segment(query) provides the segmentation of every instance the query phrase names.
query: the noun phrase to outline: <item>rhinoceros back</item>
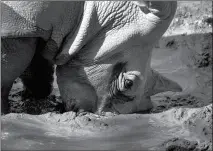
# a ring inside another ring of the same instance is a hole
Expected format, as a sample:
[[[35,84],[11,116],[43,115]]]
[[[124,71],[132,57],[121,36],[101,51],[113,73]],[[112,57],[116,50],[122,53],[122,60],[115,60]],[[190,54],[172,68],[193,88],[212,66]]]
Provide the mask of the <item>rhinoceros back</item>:
[[[1,5],[1,37],[4,38],[34,37],[41,38],[46,41],[46,45],[41,52],[46,59],[53,61],[55,56],[59,53],[61,45],[65,37],[69,34],[76,28],[79,17],[84,4],[83,2],[72,2],[66,1],[68,2],[52,1],[4,1]]]

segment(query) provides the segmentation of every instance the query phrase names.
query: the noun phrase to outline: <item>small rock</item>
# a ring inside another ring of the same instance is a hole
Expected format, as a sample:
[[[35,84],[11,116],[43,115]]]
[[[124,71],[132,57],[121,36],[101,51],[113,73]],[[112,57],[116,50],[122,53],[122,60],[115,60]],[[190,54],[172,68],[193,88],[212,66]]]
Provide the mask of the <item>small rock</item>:
[[[186,151],[193,150],[197,147],[198,143],[195,141],[189,141],[185,139],[177,138],[173,138],[171,139],[166,141],[161,145],[161,149],[163,150],[170,151]]]

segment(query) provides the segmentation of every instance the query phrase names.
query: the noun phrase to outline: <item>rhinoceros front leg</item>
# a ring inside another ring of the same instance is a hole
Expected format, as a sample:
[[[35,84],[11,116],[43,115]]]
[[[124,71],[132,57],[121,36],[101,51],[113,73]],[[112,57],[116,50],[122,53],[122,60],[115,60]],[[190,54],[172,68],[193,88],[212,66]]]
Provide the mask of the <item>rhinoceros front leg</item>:
[[[30,63],[32,59],[35,52],[36,44],[36,38],[1,38],[1,113],[5,114],[9,112],[8,98],[9,92],[15,79],[21,75]]]
[[[57,81],[60,92],[65,109],[65,111],[69,111],[82,112],[86,111],[90,112],[94,112],[95,111],[97,106],[96,104],[97,98],[95,90],[92,85],[91,85],[87,79],[84,71],[82,67],[73,66],[66,64],[65,65],[57,66],[57,71],[56,69],[57,77]]]

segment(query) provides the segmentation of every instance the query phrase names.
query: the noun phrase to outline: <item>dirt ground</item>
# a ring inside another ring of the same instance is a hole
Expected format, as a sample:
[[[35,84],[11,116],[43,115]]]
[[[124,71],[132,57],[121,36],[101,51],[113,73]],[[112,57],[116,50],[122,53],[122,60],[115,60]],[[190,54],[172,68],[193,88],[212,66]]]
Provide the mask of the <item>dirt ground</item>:
[[[19,78],[15,81],[9,97],[12,113],[2,117],[2,133],[1,137],[2,141],[2,149],[67,149],[71,150],[80,149],[100,149],[151,150],[163,150],[172,151],[179,150],[183,151],[192,150],[197,151],[212,150],[212,21],[212,1],[193,1],[188,2],[178,2],[178,7],[177,12],[173,21],[169,28],[160,41],[156,45],[153,54],[151,63],[153,68],[164,75],[180,84],[184,91],[178,93],[170,92],[162,93],[151,97],[154,107],[149,113],[125,115],[115,115],[107,112],[105,116],[100,116],[89,113],[82,115],[77,115],[73,112],[62,113],[62,107],[60,95],[56,82],[54,82],[54,88],[52,93],[48,98],[40,100],[36,100],[25,95],[23,90],[23,86]]]

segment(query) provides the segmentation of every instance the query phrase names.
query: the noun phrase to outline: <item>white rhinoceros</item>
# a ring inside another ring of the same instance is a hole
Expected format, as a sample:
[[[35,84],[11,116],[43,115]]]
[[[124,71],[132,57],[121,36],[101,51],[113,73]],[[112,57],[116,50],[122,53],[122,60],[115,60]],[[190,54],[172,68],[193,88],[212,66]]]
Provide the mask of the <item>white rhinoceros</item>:
[[[23,82],[29,91],[36,97],[43,97],[49,95],[51,89],[52,75],[53,71],[52,66],[57,64],[57,80],[60,92],[66,111],[77,111],[81,110],[93,112],[110,110],[120,113],[131,113],[146,110],[152,107],[150,96],[160,92],[169,91],[181,91],[180,85],[162,76],[150,68],[150,61],[153,46],[160,38],[164,33],[170,24],[174,16],[178,2],[171,1],[165,2],[161,1],[155,2],[137,1],[81,1],[77,2],[71,1],[58,2],[52,1],[4,1],[1,5],[1,50],[2,57],[1,78],[2,82],[1,88],[2,110],[3,114],[8,112],[8,94],[11,88],[13,81],[18,77],[26,70],[24,76],[22,76]]]

